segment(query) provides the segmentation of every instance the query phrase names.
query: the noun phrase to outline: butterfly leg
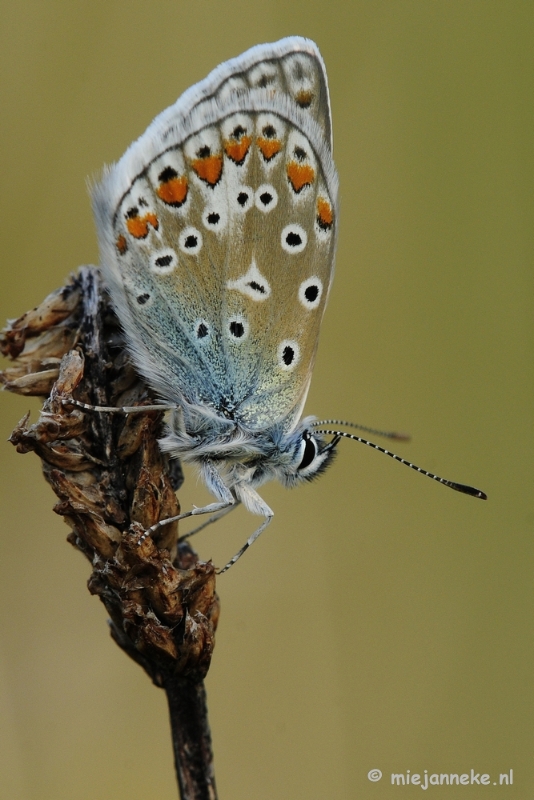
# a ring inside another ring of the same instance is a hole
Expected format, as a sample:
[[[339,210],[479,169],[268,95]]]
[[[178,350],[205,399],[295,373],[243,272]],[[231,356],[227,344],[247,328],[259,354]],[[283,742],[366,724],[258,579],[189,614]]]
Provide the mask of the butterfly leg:
[[[163,404],[158,404],[139,406],[126,406],[122,407],[106,406],[98,406],[85,403],[70,397],[64,397],[60,399],[63,406],[75,406],[87,410],[102,413],[120,413],[124,414],[145,413],[153,411],[164,411],[171,410],[176,411],[178,406],[174,405]]]
[[[202,471],[204,479],[208,488],[215,496],[219,501],[199,508],[195,507],[190,511],[182,513],[178,515],[161,520],[153,525],[144,532],[138,540],[139,545],[150,535],[154,533],[164,526],[189,517],[204,514],[212,514],[216,516],[221,512],[229,510],[238,502],[236,498],[224,483],[215,467],[209,462],[205,462],[202,466]]]
[[[274,515],[274,513],[253,488],[239,483],[236,487],[236,492],[240,501],[244,503],[249,511],[253,513],[260,514],[265,517],[264,521],[251,535],[243,546],[222,569],[218,570],[216,574],[222,574],[232,567],[243,554],[247,550],[266,528],[270,523]]]
[[[217,521],[228,514],[230,512],[235,509],[241,504],[239,500],[232,505],[230,505],[213,515],[205,522],[195,528],[191,531],[179,537],[179,541],[183,541],[188,539],[202,530],[211,524]]]

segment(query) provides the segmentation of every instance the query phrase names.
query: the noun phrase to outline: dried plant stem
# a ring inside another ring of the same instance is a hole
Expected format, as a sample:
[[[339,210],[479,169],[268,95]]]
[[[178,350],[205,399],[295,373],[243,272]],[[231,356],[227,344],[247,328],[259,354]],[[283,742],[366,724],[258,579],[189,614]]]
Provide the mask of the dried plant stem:
[[[164,685],[169,706],[176,771],[182,799],[193,797],[199,800],[212,800],[216,796],[211,747],[211,737],[208,722],[205,687],[202,682],[171,680]],[[187,752],[187,758],[183,757]]]
[[[203,680],[210,665],[219,610],[213,564],[201,562],[188,544],[178,542],[177,523],[162,528],[139,544],[140,533],[159,520],[180,513],[175,492],[182,480],[179,464],[162,456],[157,443],[163,416],[155,411],[130,416],[83,411],[65,402],[72,397],[96,405],[130,406],[148,404],[154,400],[129,363],[119,328],[96,268],[83,266],[65,287],[46,298],[39,307],[10,323],[0,336],[0,348],[14,363],[0,375],[5,389],[21,394],[47,396],[39,420],[31,426],[27,414],[9,437],[20,453],[35,451],[42,461],[44,475],[59,499],[55,509],[72,529],[67,539],[88,558],[93,568],[88,589],[101,598],[110,616],[111,635],[120,647],[145,670],[155,684],[165,690],[168,698],[177,777],[182,800],[216,800],[212,753]]]

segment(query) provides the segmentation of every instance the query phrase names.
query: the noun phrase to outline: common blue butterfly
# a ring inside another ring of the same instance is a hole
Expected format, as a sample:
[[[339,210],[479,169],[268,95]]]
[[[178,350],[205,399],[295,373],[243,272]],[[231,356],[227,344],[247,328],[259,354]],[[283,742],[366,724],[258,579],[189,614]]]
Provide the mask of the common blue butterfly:
[[[260,45],[221,65],[161,113],[92,191],[100,246],[102,270],[135,366],[171,413],[161,449],[197,466],[216,503],[181,514],[179,518],[208,513],[219,516],[240,502],[265,519],[223,571],[233,563],[270,523],[273,513],[255,489],[274,477],[289,487],[318,475],[329,464],[343,435],[394,455],[363,439],[341,431],[322,430],[314,417],[301,418],[312,373],[320,327],[332,281],[338,225],[338,180],[332,154],[332,123],[325,67],[317,46],[307,38],[290,37],[273,44]],[[482,497],[482,492],[426,474],[453,488]]]

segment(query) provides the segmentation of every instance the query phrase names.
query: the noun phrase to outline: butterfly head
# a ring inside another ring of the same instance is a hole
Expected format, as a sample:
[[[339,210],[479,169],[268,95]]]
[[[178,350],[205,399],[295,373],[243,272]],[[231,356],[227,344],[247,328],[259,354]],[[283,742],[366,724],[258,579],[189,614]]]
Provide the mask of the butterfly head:
[[[292,487],[303,481],[309,481],[323,473],[334,458],[339,437],[336,437],[330,441],[315,432],[308,419],[302,421],[297,428],[280,443],[280,459],[275,468],[276,476],[285,487]]]

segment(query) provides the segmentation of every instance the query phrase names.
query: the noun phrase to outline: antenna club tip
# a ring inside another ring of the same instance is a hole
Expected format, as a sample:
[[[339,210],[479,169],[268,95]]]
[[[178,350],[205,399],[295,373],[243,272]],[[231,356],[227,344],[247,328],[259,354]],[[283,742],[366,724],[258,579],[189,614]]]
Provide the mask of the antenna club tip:
[[[453,482],[446,482],[449,487],[455,490],[473,497],[479,499],[486,500],[487,498],[486,493],[472,486],[467,485]]]
[[[406,442],[411,441],[412,438],[410,434],[399,432],[391,432],[393,433],[389,434],[389,438],[390,438],[396,441],[404,441]]]
[[[478,499],[487,500],[487,494],[484,492],[474,487],[458,484],[459,489],[458,490],[471,496]]]

